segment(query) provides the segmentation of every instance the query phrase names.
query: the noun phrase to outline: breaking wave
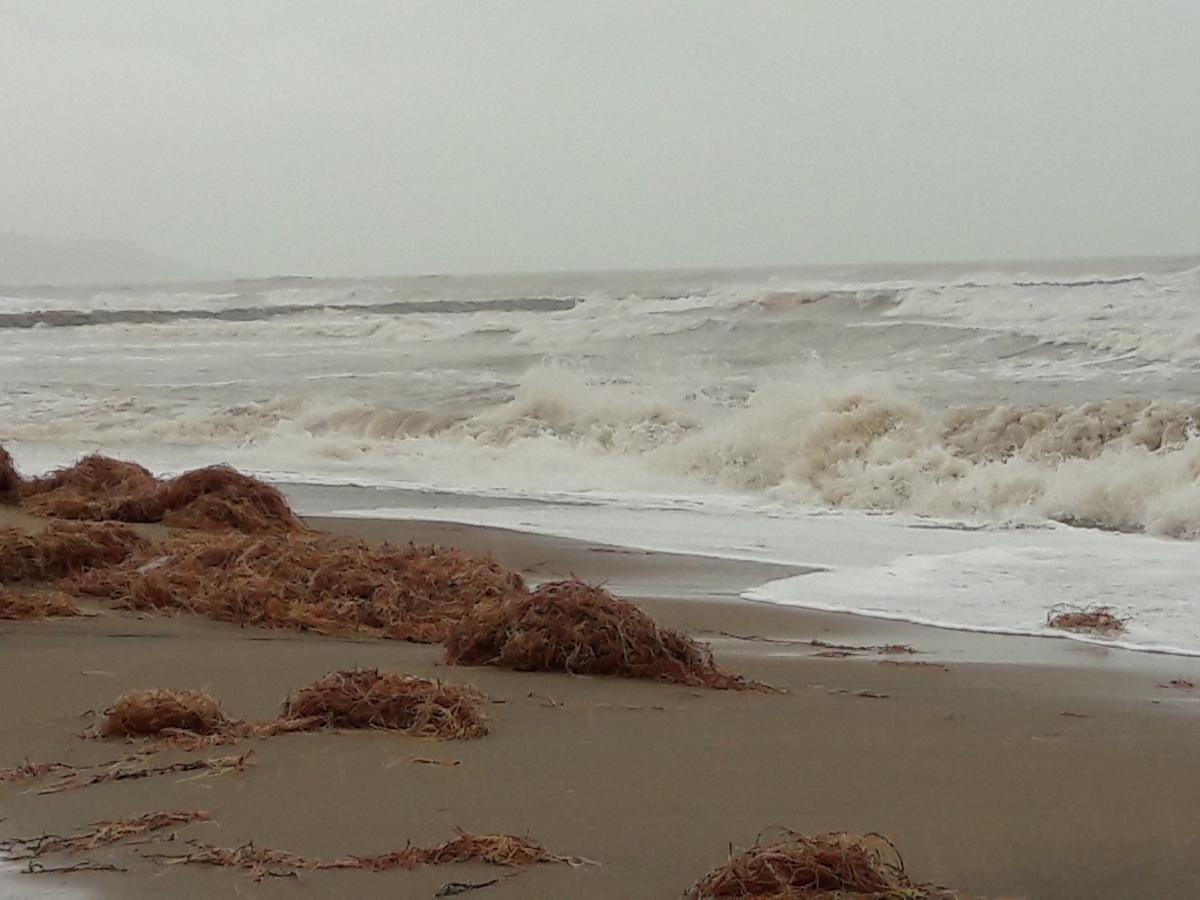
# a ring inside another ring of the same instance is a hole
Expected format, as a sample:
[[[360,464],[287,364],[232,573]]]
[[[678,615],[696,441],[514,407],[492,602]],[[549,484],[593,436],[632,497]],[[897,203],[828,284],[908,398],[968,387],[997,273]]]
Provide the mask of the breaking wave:
[[[376,316],[402,316],[424,314],[467,314],[485,312],[544,312],[570,310],[580,301],[575,298],[541,297],[516,297],[475,300],[413,300],[367,303],[339,302],[282,303],[246,306],[159,308],[42,308],[0,313],[0,329],[46,327],[74,327],[104,325],[152,325],[192,320],[208,320],[222,322],[263,322],[271,319],[323,313],[364,313]]]
[[[543,367],[530,372],[515,388],[483,388],[457,411],[449,404],[426,410],[379,402],[348,401],[330,393],[286,397],[216,409],[98,406],[63,419],[10,429],[10,439],[64,443],[80,439],[80,427],[103,436],[108,445],[237,447],[243,458],[277,469],[283,458],[298,471],[350,471],[458,486],[504,483],[548,490],[644,492],[652,488],[756,494],[787,502],[934,516],[991,519],[1038,518],[1097,528],[1188,538],[1200,538],[1200,402],[1118,400],[1067,407],[1044,406],[936,407],[876,379],[839,384],[816,373],[802,383],[776,382],[743,393],[699,390],[689,386],[590,381],[563,368]]]

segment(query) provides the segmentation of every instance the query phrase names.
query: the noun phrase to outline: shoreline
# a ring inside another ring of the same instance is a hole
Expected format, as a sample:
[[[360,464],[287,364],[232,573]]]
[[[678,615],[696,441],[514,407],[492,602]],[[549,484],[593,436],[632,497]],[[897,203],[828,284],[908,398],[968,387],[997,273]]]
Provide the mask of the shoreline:
[[[601,583],[678,624],[694,623],[705,614],[705,603],[725,607],[717,616],[771,630],[765,637],[806,639],[831,635],[862,643],[908,643],[937,660],[1090,669],[1113,668],[1159,674],[1181,671],[1200,684],[1200,655],[1131,648],[1100,640],[1081,640],[1066,634],[1007,633],[928,624],[858,612],[799,606],[745,598],[741,593],[766,581],[814,572],[810,567],[654,551],[490,526],[434,520],[330,516],[303,516],[312,527],[375,542],[444,544],[493,558],[507,567],[542,580],[575,576],[590,583]],[[721,645],[721,634],[698,634]]]
[[[614,584],[659,586],[661,596],[633,599],[662,623],[711,641],[720,662],[789,691],[771,695],[699,690],[656,682],[446,666],[437,646],[242,628],[190,617],[107,612],[99,618],[0,623],[0,677],[22,689],[6,694],[0,766],[27,760],[95,761],[113,756],[113,746],[78,740],[82,712],[102,708],[127,689],[205,687],[239,717],[268,718],[288,691],[329,670],[363,664],[474,685],[491,698],[492,733],[477,741],[439,743],[386,734],[315,733],[248,743],[257,763],[244,773],[204,779],[148,779],[38,797],[19,784],[0,785],[4,835],[66,830],[97,819],[163,808],[210,808],[218,825],[196,826],[198,838],[230,846],[243,841],[325,857],[442,841],[456,828],[527,834],[556,852],[595,859],[598,867],[533,867],[478,893],[481,900],[566,896],[586,900],[671,898],[772,825],[806,831],[880,831],[896,841],[912,875],[992,898],[1191,896],[1197,887],[1193,861],[1200,846],[1199,774],[1192,763],[1200,728],[1193,692],[1156,687],[1158,682],[1196,675],[1200,662],[1179,657],[1168,673],[1154,657],[1063,641],[963,633],[719,598],[750,569],[692,566],[684,559],[509,532],[433,524],[338,520],[335,530],[374,540],[444,542],[491,553],[534,576],[608,572]],[[448,880],[489,880],[497,871],[473,865],[390,873],[322,872],[256,884],[241,873],[143,863],[126,874],[21,875],[0,870],[0,898],[40,888],[74,898],[253,896],[430,896]],[[900,657],[869,651],[835,659],[810,639],[833,644],[909,643],[917,653]],[[410,764],[413,755],[459,761],[453,768]],[[939,662],[914,668],[894,662]]]

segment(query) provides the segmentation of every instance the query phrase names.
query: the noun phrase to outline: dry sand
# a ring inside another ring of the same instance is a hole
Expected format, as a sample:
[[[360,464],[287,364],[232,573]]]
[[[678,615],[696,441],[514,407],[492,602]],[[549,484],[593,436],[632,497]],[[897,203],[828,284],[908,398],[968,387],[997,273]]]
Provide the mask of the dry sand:
[[[567,574],[647,588],[644,606],[659,619],[712,639],[723,663],[791,691],[776,695],[702,691],[663,684],[440,666],[437,646],[311,637],[232,627],[189,618],[142,618],[113,612],[95,619],[0,624],[0,679],[4,679],[0,766],[31,760],[98,761],[121,749],[78,739],[85,711],[101,708],[126,689],[204,687],[222,699],[231,715],[267,719],[290,691],[331,669],[371,665],[475,685],[500,702],[488,705],[493,733],[475,742],[431,743],[384,733],[289,735],[252,743],[258,765],[245,773],[205,779],[159,778],[41,796],[26,793],[29,784],[0,784],[0,837],[67,830],[87,822],[167,808],[211,809],[214,823],[192,826],[185,834],[230,847],[245,841],[315,855],[367,854],[447,839],[454,829],[529,834],[555,852],[592,858],[600,866],[533,868],[467,897],[489,900],[520,898],[672,898],[763,829],[881,831],[897,841],[913,874],[991,897],[1070,898],[1200,897],[1200,776],[1194,758],[1200,743],[1200,693],[1156,687],[1172,677],[1200,681],[1200,661],[1083,647],[1063,641],[980,636],[724,601],[775,568],[613,550],[572,542],[459,526],[331,520],[320,524],[376,539],[439,541],[488,552],[535,577]],[[475,865],[375,874],[341,870],[258,884],[235,872],[139,863],[127,874],[24,875],[0,870],[0,897],[431,897],[444,882],[489,880],[497,870]],[[817,657],[811,639],[854,643],[907,642],[924,653],[914,657]],[[946,661],[948,671],[881,664],[898,658]],[[413,756],[459,760],[454,768],[411,763]],[[738,639],[720,633],[767,636],[790,644]]]

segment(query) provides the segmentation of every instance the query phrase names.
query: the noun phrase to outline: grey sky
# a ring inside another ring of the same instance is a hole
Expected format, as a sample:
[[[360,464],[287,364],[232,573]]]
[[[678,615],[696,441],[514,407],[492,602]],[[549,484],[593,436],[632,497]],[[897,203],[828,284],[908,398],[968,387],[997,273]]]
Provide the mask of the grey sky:
[[[1091,1],[819,2],[567,2],[412,2],[0,0],[0,230],[52,236],[121,238],[202,267],[248,274],[488,271],[1200,252],[1200,2]]]

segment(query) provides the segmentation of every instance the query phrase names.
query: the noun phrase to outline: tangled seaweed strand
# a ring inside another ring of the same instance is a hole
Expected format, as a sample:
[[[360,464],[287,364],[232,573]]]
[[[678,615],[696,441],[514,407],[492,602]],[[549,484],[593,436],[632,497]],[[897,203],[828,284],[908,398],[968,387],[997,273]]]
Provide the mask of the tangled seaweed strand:
[[[31,513],[59,518],[138,523],[162,523],[178,527],[212,530],[230,529],[253,533],[281,530],[298,530],[304,527],[277,489],[227,466],[213,466],[186,472],[173,479],[160,480],[139,464],[92,454],[71,466],[42,477],[24,481],[18,486],[24,507]]]
[[[168,828],[182,826],[210,819],[209,813],[198,810],[155,811],[134,817],[115,820],[106,820],[93,823],[88,828],[66,836],[50,835],[0,840],[0,857],[8,860],[29,859],[57,853],[78,853],[123,842]]]
[[[85,615],[68,595],[58,592],[31,594],[15,594],[0,590],[0,620],[39,620],[48,618],[77,617]]]
[[[513,595],[498,602],[478,604],[451,630],[446,640],[446,661],[459,665],[492,665],[522,671],[545,671],[650,678],[694,686],[734,689],[758,687],[716,665],[707,647],[678,632],[660,627],[635,605],[617,598],[605,590],[574,580],[546,583],[531,593]]]
[[[216,866],[246,870],[257,880],[267,877],[293,877],[301,871],[355,869],[377,872],[399,869],[412,870],[427,865],[439,865],[475,861],[511,868],[540,864],[564,864],[575,866],[591,864],[589,860],[552,854],[537,842],[509,835],[475,835],[456,828],[456,836],[447,842],[428,848],[408,846],[390,853],[372,856],[344,856],[328,862],[285,851],[258,847],[252,842],[228,849],[198,842],[188,842],[192,848],[188,853],[147,855],[167,863]]]
[[[150,542],[127,526],[113,523],[93,524],[61,522],[48,524],[42,531],[30,532],[14,528],[0,528],[0,582],[40,582],[77,575],[93,568],[118,565],[135,553],[148,547]]]
[[[360,541],[314,532],[291,532],[256,536],[181,534],[132,559],[127,564],[85,575],[62,585],[67,590],[102,597],[136,610],[184,610],[225,622],[308,631],[328,635],[355,633],[426,643],[442,641],[452,625],[477,603],[524,590],[522,578],[490,560],[453,550],[415,547],[371,547]]]
[[[27,762],[17,766],[0,768],[0,782],[13,782],[43,778],[53,775],[61,775],[68,776],[77,771],[76,767],[63,762],[35,763]]]
[[[685,895],[686,900],[823,900],[849,900],[855,898],[874,900],[952,900],[954,893],[933,885],[913,882],[906,873],[901,855],[888,839],[878,834],[858,835],[835,833],[810,836],[789,832],[784,840],[768,844],[759,844],[736,855],[701,879]]]
[[[38,795],[53,794],[109,782],[136,780],[162,775],[203,772],[213,776],[233,772],[243,772],[252,764],[252,750],[242,754],[184,761],[163,765],[148,765],[123,761],[114,764],[104,770],[90,772],[77,770],[65,775],[59,780],[39,790]]]
[[[0,445],[0,504],[16,504],[19,500],[19,491],[22,481],[21,477],[17,471],[9,453],[4,447]]]
[[[1088,632],[1109,635],[1123,632],[1130,618],[1118,616],[1111,607],[1094,605],[1083,607],[1061,604],[1052,608],[1047,615],[1047,624],[1051,627],[1064,630]]]
[[[480,694],[472,688],[450,685],[406,674],[380,672],[375,668],[331,672],[293,694],[285,704],[283,718],[277,721],[280,731],[308,730],[324,728],[389,729],[420,737],[444,739],[464,739],[484,736],[489,731],[479,707]],[[270,731],[272,722],[261,727]]]

